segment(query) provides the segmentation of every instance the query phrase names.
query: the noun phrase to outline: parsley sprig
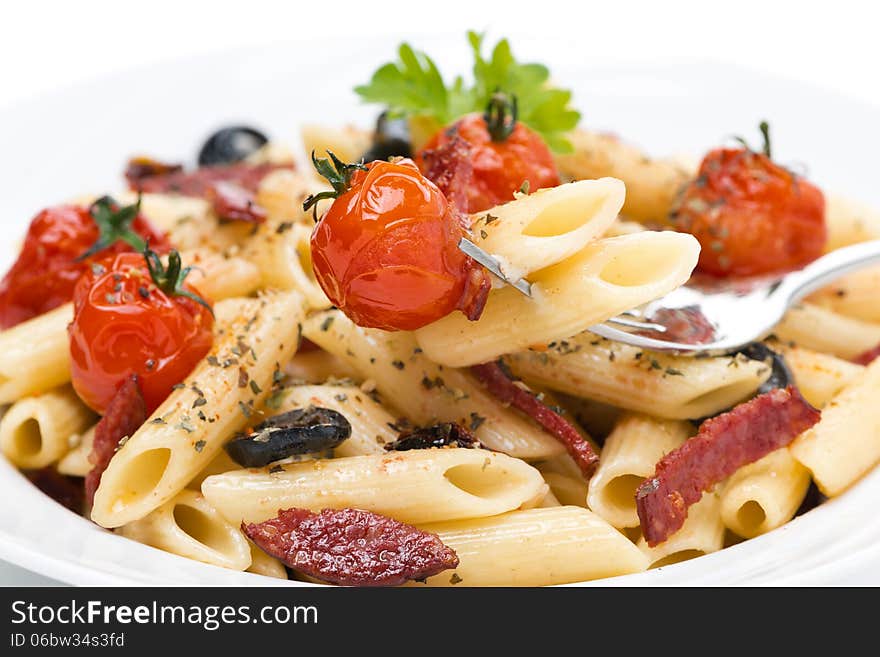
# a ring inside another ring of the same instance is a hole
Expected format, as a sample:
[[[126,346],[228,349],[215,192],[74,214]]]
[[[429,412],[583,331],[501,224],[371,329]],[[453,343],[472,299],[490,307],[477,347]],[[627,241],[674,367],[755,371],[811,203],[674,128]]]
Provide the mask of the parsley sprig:
[[[149,273],[153,281],[158,288],[170,296],[181,296],[189,299],[207,308],[213,316],[213,308],[205,299],[194,293],[189,291],[184,288],[185,279],[194,268],[190,266],[182,267],[181,255],[175,250],[171,250],[168,256],[168,264],[166,268],[158,254],[146,245],[143,251]]]
[[[110,196],[103,196],[94,202],[88,209],[99,230],[99,238],[86,252],[79,256],[78,260],[82,261],[120,241],[127,243],[136,251],[143,252],[147,245],[144,239],[134,231],[132,225],[140,211],[141,199],[139,195],[136,203],[122,207]]]
[[[482,55],[484,35],[471,31],[466,34],[474,57],[472,86],[467,86],[460,75],[447,85],[434,62],[426,53],[415,50],[407,43],[399,45],[397,61],[385,64],[376,70],[368,84],[356,87],[355,91],[364,101],[385,104],[393,116],[409,116],[432,120],[439,125],[445,125],[470,112],[483,112],[498,90],[518,99],[519,120],[541,135],[550,148],[559,152],[571,152],[571,145],[564,135],[580,121],[580,113],[570,107],[571,92],[549,84],[550,72],[546,66],[536,63],[519,63],[514,57],[507,39],[499,40],[488,57]]]

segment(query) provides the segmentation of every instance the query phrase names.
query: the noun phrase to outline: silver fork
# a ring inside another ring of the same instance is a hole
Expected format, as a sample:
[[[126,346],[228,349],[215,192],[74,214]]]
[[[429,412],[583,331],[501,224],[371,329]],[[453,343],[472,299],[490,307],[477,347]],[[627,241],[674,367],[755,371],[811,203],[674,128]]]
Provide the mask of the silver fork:
[[[768,336],[788,309],[809,294],[845,274],[873,264],[880,264],[880,239],[838,249],[816,260],[802,269],[779,276],[725,281],[695,276],[685,285],[657,300],[596,325],[589,327],[589,331],[604,338],[649,350],[687,355],[720,355],[734,353],[750,343]],[[507,283],[530,297],[531,289],[526,281],[511,281],[506,279],[494,258],[469,242],[461,248]],[[682,326],[703,328],[705,335],[684,339],[674,334]]]

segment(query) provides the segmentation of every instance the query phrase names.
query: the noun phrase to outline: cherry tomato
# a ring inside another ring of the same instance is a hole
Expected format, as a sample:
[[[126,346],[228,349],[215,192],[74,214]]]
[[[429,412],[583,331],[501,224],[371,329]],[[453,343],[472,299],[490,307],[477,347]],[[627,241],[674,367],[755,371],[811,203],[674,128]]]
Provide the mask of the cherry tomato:
[[[756,152],[746,148],[723,148],[712,150],[703,160],[697,178],[684,189],[670,215],[678,230],[693,234],[702,245],[698,270],[715,276],[746,276],[790,270],[803,266],[821,255],[827,238],[824,197],[821,191],[803,178],[774,163],[771,159],[766,124],[761,124],[765,135],[765,152]]]
[[[332,155],[337,171],[333,171],[328,161],[315,159],[316,168],[332,182],[335,191],[322,193],[306,201],[306,209],[318,198],[334,197],[335,201],[314,229],[311,241],[313,267],[317,280],[330,300],[358,325],[393,330],[415,330],[459,309],[474,320],[482,310],[490,284],[486,271],[457,248],[463,232],[458,215],[435,185],[426,179],[411,160],[404,159],[393,162],[376,161],[365,165],[345,165]]]
[[[74,293],[74,318],[68,329],[70,344],[72,383],[79,397],[98,413],[103,413],[119,388],[132,374],[136,374],[149,413],[153,412],[168,396],[174,385],[181,383],[210,351],[213,341],[213,314],[195,290],[182,281],[187,272],[180,269],[179,255],[172,250],[166,271],[156,257],[150,266],[144,254],[124,253],[93,263],[76,285]]]
[[[0,328],[6,329],[51,310],[71,300],[74,286],[82,274],[88,270],[93,258],[77,260],[97,243],[101,235],[98,225],[88,208],[70,205],[63,205],[43,210],[32,220],[19,257],[0,283]],[[130,229],[144,240],[148,240],[153,248],[161,252],[167,251],[170,246],[167,237],[156,229],[143,216],[136,216],[130,223]],[[108,247],[97,252],[94,257],[131,250],[132,246],[118,239]]]
[[[470,146],[470,159],[473,166],[473,175],[467,187],[468,213],[476,213],[513,200],[513,194],[521,189],[526,181],[530,190],[558,186],[560,181],[551,152],[541,137],[515,118],[515,111],[502,109],[493,114],[491,105],[486,114],[470,114],[460,119],[431,138],[417,158],[420,168],[426,172],[424,153],[443,147],[457,136],[465,140]],[[506,116],[505,111],[512,113],[513,122]]]

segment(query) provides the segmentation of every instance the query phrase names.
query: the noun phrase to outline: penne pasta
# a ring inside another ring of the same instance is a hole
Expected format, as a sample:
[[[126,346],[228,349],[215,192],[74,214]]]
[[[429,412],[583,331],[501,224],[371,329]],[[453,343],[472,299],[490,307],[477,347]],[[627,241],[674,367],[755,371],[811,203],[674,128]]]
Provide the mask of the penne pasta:
[[[69,348],[67,328],[73,317],[73,309],[69,303],[0,333],[0,405],[8,404],[25,397],[41,394],[70,381]]]
[[[278,169],[270,173],[260,182],[256,196],[256,202],[267,211],[267,226],[273,231],[282,231],[286,229],[281,227],[286,223],[309,223],[313,220],[309,213],[302,210],[303,203],[310,194],[320,191],[322,185],[315,177],[307,176],[292,169]]]
[[[501,405],[467,372],[438,365],[427,358],[417,344],[412,333],[404,332],[388,332],[358,327],[339,311],[329,311],[311,316],[304,324],[304,336],[357,369],[366,384],[375,386],[384,399],[391,399],[408,419],[422,426],[440,422],[457,422],[472,429],[480,442],[488,448],[521,458],[535,459],[564,453],[562,445],[538,426],[513,409]]]
[[[141,518],[170,500],[216,456],[225,441],[254,419],[259,407],[271,389],[276,372],[295,353],[300,336],[302,313],[302,299],[297,293],[278,293],[251,300],[230,300],[222,303],[217,316],[232,315],[234,319],[218,324],[215,345],[209,357],[199,365],[187,380],[184,387],[174,391],[145,424],[117,451],[105,472],[95,495],[92,518],[99,525],[110,528],[120,526]],[[242,372],[246,372],[248,383],[241,387]],[[199,399],[204,399],[205,403],[193,405]]]
[[[805,303],[791,309],[773,331],[778,338],[813,350],[831,354],[840,358],[849,360],[877,346],[880,342],[880,325],[841,315],[825,308]]]
[[[371,138],[370,132],[350,125],[341,127],[313,124],[303,124],[300,130],[300,136],[304,152],[308,154],[314,153],[319,157],[326,157],[327,151],[332,151],[342,162],[357,162],[370,146]]]
[[[244,571],[252,566],[251,546],[239,528],[229,523],[196,491],[184,490],[172,499],[144,517],[123,526],[119,531],[123,536],[177,555],[212,565],[239,571]]]
[[[504,360],[515,374],[527,381],[575,396],[579,396],[657,417],[672,419],[700,418],[712,415],[748,398],[770,376],[770,369],[765,363],[740,357],[690,358],[644,352],[634,347],[612,343],[589,333],[585,333],[553,344],[545,351],[525,351],[505,356]]]
[[[813,479],[824,494],[830,496],[839,495],[880,461],[880,406],[876,403],[880,392],[880,359],[877,359],[828,403],[819,422],[797,438],[790,446],[791,454],[812,473]]]
[[[260,227],[248,243],[244,254],[258,267],[263,287],[300,291],[311,309],[325,309],[333,306],[317,282],[312,269],[310,245],[311,228],[301,224],[281,224],[277,226],[267,223]]]
[[[810,472],[794,458],[786,447],[769,454],[761,459],[738,470],[723,486],[721,492],[721,517],[725,526],[738,535],[748,539],[757,536],[781,526],[793,518],[804,499],[810,484]]]
[[[817,306],[845,316],[868,322],[880,323],[880,304],[876,303],[877,293],[880,288],[880,267],[870,267],[852,273],[839,278],[833,283],[807,297],[807,301]]]
[[[799,390],[806,400],[816,408],[821,408],[863,371],[863,366],[822,353],[776,341],[770,341],[769,346],[781,354],[792,373]]]
[[[636,546],[597,515],[583,508],[574,505],[518,511],[494,517],[424,525],[423,529],[437,533],[445,544],[456,551],[461,563],[452,574],[448,571],[430,578],[425,582],[430,586],[539,586],[565,584],[644,571],[648,564],[647,559]]]
[[[647,545],[644,537],[639,537],[638,546],[649,560],[651,568],[657,568],[674,564],[723,549],[725,531],[720,512],[720,502],[716,492],[703,493],[701,500],[688,509],[687,519],[681,529],[664,542],[652,548]]]
[[[71,443],[75,443],[71,448],[57,463],[56,468],[60,474],[79,477],[85,477],[91,470],[93,466],[89,459],[92,449],[96,425],[94,425],[83,432],[81,435],[77,435],[71,439]]]
[[[623,182],[612,178],[598,180],[580,181],[537,191],[528,195],[521,195],[515,200],[471,216],[473,241],[500,261],[508,278],[515,280],[563,261],[577,254],[589,243],[602,236],[615,220],[623,204],[625,193]]]
[[[353,368],[344,361],[330,353],[321,349],[298,352],[284,368],[285,374],[296,383],[304,383],[319,384],[332,380],[336,381],[345,380],[360,382],[360,375],[357,370]]]
[[[460,367],[486,362],[505,354],[569,337],[620,313],[662,296],[687,281],[697,261],[699,245],[693,237],[682,233],[645,231],[641,233],[601,240],[587,246],[575,256],[532,275],[532,299],[509,286],[491,292],[481,318],[473,323],[457,311],[417,331],[418,344],[433,361],[452,367]]]
[[[251,565],[247,568],[247,572],[274,578],[279,579],[288,579],[288,574],[284,565],[277,559],[267,554],[250,541],[248,541],[251,553]]]
[[[626,200],[623,207],[623,215],[642,222],[664,224],[668,222],[669,211],[682,187],[694,177],[694,170],[673,159],[652,159],[639,149],[623,142],[615,136],[578,129],[569,134],[574,150],[571,154],[556,154],[556,164],[563,178],[573,180],[600,178],[608,176],[621,179],[627,187]]]
[[[496,515],[538,502],[545,496],[548,489],[539,472],[524,462],[501,454],[479,449],[449,449],[421,450],[313,461],[282,466],[282,471],[240,470],[210,477],[203,482],[202,491],[207,500],[231,522],[261,522],[276,516],[281,509],[302,508],[318,511],[327,508],[360,508],[413,524]]]
[[[859,202],[832,194],[826,194],[826,222],[828,229],[828,238],[825,250],[830,251],[853,244],[870,240],[880,239],[880,213],[874,208]]]
[[[7,459],[20,468],[31,469],[43,468],[58,460],[72,448],[71,440],[95,422],[95,414],[81,402],[69,385],[39,395],[23,398],[10,407],[0,421],[0,448]]]
[[[681,446],[694,431],[692,425],[683,421],[657,419],[642,415],[626,414],[620,419],[612,432],[607,438],[602,450],[599,467],[589,482],[587,506],[616,528],[638,527],[639,521],[636,506],[636,491],[645,479],[653,475],[657,462],[667,453]]]

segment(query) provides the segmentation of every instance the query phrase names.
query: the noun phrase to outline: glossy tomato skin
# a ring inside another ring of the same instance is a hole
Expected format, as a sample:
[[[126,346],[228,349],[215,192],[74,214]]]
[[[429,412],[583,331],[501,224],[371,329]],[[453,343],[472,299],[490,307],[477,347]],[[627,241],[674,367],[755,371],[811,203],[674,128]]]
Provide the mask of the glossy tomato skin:
[[[99,230],[87,208],[71,205],[63,205],[43,210],[32,220],[19,257],[0,283],[0,328],[6,329],[53,309],[71,300],[75,283],[89,268],[92,258],[82,262],[76,260],[99,239]],[[142,237],[149,240],[151,247],[159,252],[167,251],[170,247],[167,237],[153,227],[142,216],[134,220],[132,227]],[[100,253],[95,257],[131,250],[125,242],[118,242]]]
[[[70,344],[72,383],[79,397],[99,414],[103,413],[123,382],[135,373],[149,413],[153,412],[169,395],[173,386],[182,382],[209,352],[213,343],[213,317],[207,308],[187,298],[167,294],[153,284],[142,254],[124,253],[93,263],[77,284],[74,293],[74,318],[68,329]]]
[[[513,194],[521,189],[524,182],[528,181],[530,190],[559,186],[560,180],[551,152],[541,137],[522,123],[517,122],[511,134],[502,141],[492,141],[484,117],[479,114],[472,114],[464,117],[449,127],[439,132],[426,144],[417,161],[423,166],[422,153],[442,147],[457,135],[467,141],[471,149],[470,159],[473,165],[473,177],[467,188],[468,213],[476,213],[513,200]]]
[[[367,171],[356,171],[351,178],[349,190],[338,197],[316,226],[311,239],[312,262],[317,280],[330,300],[358,325],[389,330],[414,330],[468,305],[476,287],[489,281],[483,269],[457,248],[463,233],[458,215],[435,185],[423,177],[412,160],[404,159],[393,163],[378,161],[367,164]]]
[[[695,235],[702,246],[697,270],[716,276],[749,276],[790,270],[804,266],[821,255],[827,239],[824,196],[820,190],[804,179],[777,165],[764,154],[744,149],[717,149],[708,153],[702,163],[697,178],[684,189],[671,215],[677,229]]]

